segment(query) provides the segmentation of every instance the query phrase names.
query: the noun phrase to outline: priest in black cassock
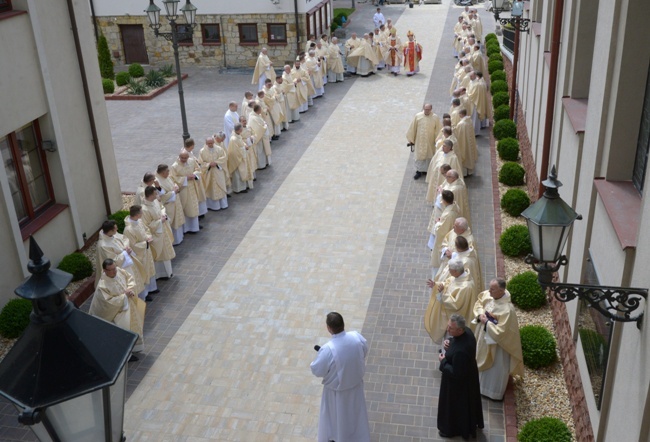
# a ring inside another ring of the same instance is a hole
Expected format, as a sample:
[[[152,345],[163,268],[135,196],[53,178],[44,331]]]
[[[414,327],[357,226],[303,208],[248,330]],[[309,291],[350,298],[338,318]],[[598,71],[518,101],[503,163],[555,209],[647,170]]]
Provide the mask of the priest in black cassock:
[[[466,325],[465,320],[462,315],[452,314],[448,322],[447,331],[451,338],[444,343],[445,350],[439,356],[442,378],[438,405],[437,426],[441,437],[450,437],[461,436],[466,440],[476,436],[476,428],[482,429],[484,425],[480,392],[478,368],[476,361],[476,340],[471,330]]]

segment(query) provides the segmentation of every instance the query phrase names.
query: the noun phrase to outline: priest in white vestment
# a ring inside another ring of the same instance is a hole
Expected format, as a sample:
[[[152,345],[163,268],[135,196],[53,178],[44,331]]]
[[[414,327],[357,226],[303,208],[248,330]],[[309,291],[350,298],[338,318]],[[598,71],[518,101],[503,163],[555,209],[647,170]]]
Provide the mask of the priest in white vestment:
[[[263,47],[258,57],[253,75],[252,84],[258,84],[258,90],[262,89],[267,78],[273,79],[277,76],[273,68],[273,64],[267,54],[267,48]]]
[[[156,177],[160,186],[159,193],[159,199],[161,204],[164,208],[169,221],[169,225],[173,235],[173,245],[178,245],[184,240],[184,228],[185,218],[181,201],[178,197],[180,189],[178,185],[170,177],[170,171],[168,165],[164,164],[159,164],[157,168]],[[145,205],[144,200],[141,205]]]
[[[140,221],[142,217],[142,205],[132,205],[129,210],[130,214],[124,219],[125,225],[123,235],[129,242],[132,249],[142,266],[144,274],[144,291],[138,294],[139,298],[148,301],[153,300],[149,295],[158,292],[156,280],[156,274],[153,256],[150,244],[153,240],[148,228]]]
[[[224,117],[224,130],[226,138],[224,142],[226,150],[228,146],[228,142],[233,130],[235,125],[239,122],[238,105],[234,100],[229,103],[229,108]]]
[[[158,190],[150,185],[145,191],[145,200],[142,206],[142,222],[148,229],[152,237],[151,247],[156,275],[156,279],[168,279],[172,277],[173,273],[171,261],[176,255],[173,245],[174,238],[168,217],[164,206],[158,200]]]
[[[207,205],[209,210],[216,211],[228,208],[226,178],[225,170],[227,167],[227,154],[224,146],[225,134],[220,131],[215,137],[206,138],[205,143],[199,154],[199,158],[202,164],[202,179],[206,189]]]
[[[144,318],[138,307],[138,299],[135,292],[135,282],[130,274],[117,266],[113,259],[105,259],[100,267],[103,269],[89,309],[89,314],[112,323],[121,328],[136,333],[138,338],[132,352],[137,353],[144,349],[143,336],[143,328]],[[132,355],[128,362],[136,361],[139,359]]]
[[[328,82],[334,83],[337,82],[344,82],[344,69],[343,62],[342,58],[343,52],[342,48],[338,41],[338,37],[332,37],[332,40],[328,48]]]
[[[323,442],[335,441],[342,442],[370,442],[370,436],[364,389],[365,360],[368,350],[366,339],[357,332],[346,332],[344,328],[344,321],[340,313],[332,312],[327,315],[326,323],[328,331],[332,336],[331,340],[318,349],[318,355],[311,364],[311,371],[317,377],[322,378],[323,390],[321,404],[317,442]]]
[[[442,126],[439,118],[432,110],[432,104],[426,103],[423,107],[423,111],[416,114],[407,132],[406,137],[408,142],[412,147],[414,154],[415,166],[416,172],[414,176],[416,180],[427,173],[430,162],[435,152],[435,140]]]
[[[199,224],[199,198],[200,192],[197,181],[200,179],[200,171],[196,170],[195,163],[190,161],[190,153],[183,149],[171,167],[171,177],[178,186],[180,190],[179,195],[185,218],[185,222],[183,226],[184,233],[198,233],[201,227]]]
[[[524,376],[523,359],[519,329],[516,311],[511,302],[510,295],[507,291],[505,280],[499,278],[491,281],[489,289],[480,294],[473,310],[477,328],[476,336],[477,342],[477,363],[479,370],[479,377],[481,394],[495,400],[502,400],[508,383],[509,376]]]

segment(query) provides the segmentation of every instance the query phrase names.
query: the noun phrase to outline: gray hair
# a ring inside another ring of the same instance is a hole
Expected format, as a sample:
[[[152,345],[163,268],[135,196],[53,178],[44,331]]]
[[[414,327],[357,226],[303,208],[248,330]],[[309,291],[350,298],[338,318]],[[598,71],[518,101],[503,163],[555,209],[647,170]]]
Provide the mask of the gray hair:
[[[458,272],[462,274],[464,271],[464,265],[461,259],[453,259],[449,261],[448,266],[450,271]]]
[[[459,328],[463,328],[463,330],[466,326],[466,321],[464,317],[462,315],[458,314],[452,314],[449,319],[450,321],[455,323]]]
[[[501,278],[496,278],[492,280],[492,281],[497,283],[498,287],[503,290],[506,290],[507,286],[505,279]]]
[[[458,217],[455,222],[456,226],[464,231],[466,231],[468,228],[469,227],[467,219],[463,217]]]
[[[219,131],[216,135],[216,138],[221,139],[225,139],[226,137],[225,133],[223,131]]]

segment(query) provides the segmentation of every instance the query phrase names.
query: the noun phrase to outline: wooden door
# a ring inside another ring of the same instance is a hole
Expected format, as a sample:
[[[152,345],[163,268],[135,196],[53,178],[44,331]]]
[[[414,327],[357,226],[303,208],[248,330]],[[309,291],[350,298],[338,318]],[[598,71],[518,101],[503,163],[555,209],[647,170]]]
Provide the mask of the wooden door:
[[[120,29],[124,51],[125,61],[126,64],[136,63],[145,64],[149,63],[147,51],[144,36],[144,30],[142,25],[120,25]]]

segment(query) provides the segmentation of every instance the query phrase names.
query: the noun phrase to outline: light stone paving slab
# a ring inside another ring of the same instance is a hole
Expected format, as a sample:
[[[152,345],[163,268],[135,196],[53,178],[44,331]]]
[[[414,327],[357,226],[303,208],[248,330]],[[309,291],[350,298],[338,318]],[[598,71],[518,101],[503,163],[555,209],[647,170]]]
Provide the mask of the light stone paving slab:
[[[410,28],[425,48],[420,74],[410,78],[379,75],[357,80],[250,230],[226,265],[127,402],[125,428],[130,441],[205,440],[262,441],[315,441],[321,390],[320,382],[310,374],[309,365],[314,356],[313,344],[326,342],[325,313],[335,309],[345,316],[348,329],[362,329],[405,170],[410,165],[404,134],[412,117],[412,110],[422,107],[448,8],[426,11],[406,10],[396,25],[403,39]]]

